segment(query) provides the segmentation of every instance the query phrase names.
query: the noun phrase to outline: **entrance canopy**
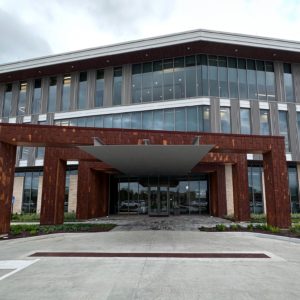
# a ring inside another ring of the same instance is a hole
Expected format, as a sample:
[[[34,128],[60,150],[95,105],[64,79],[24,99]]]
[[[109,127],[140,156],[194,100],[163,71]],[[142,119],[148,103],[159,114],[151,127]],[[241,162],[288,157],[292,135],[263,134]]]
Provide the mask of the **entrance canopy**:
[[[130,175],[185,175],[216,145],[199,145],[198,139],[194,140],[198,142],[193,145],[149,145],[149,140],[144,140],[145,145],[106,145],[99,140],[95,138],[95,146],[80,146],[78,147],[91,155],[106,163],[125,174]]]

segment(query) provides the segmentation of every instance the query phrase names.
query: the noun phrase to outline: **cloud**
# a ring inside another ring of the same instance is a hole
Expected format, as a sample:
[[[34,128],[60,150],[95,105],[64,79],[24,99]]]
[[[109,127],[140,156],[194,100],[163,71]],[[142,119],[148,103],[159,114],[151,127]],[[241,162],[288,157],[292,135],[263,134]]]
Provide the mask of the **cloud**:
[[[1,31],[0,54],[0,64],[13,61],[22,60],[39,56],[43,56],[53,54],[51,47],[45,39],[35,34],[34,28],[32,26],[28,25],[14,14],[10,14],[0,9],[0,25]]]

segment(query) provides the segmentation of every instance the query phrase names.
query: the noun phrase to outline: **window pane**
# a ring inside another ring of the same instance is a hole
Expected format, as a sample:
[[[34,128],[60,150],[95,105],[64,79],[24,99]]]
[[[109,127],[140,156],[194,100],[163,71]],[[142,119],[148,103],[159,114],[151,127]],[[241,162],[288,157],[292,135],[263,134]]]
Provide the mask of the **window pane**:
[[[174,131],[174,109],[167,109],[169,110],[164,110],[164,130],[170,131]]]
[[[78,103],[77,107],[78,109],[82,109],[86,108],[86,104],[87,86],[87,72],[80,72],[79,87]]]
[[[112,128],[112,115],[107,115],[105,116],[104,117],[104,128]]]
[[[33,93],[32,106],[32,114],[38,114],[40,109],[41,93],[41,79],[35,79],[34,94]]]
[[[12,92],[12,84],[7,84],[6,87],[5,97],[4,104],[3,113],[3,117],[9,117],[10,110],[11,106]]]
[[[240,109],[241,128],[241,134],[251,134],[250,117],[250,110],[248,109]]]
[[[77,121],[78,123],[78,127],[85,127],[85,118],[84,117],[82,118],[78,118]]]
[[[218,59],[219,69],[218,67],[219,75],[219,83],[220,93],[220,97],[223,97],[228,98],[229,94],[228,93],[228,82],[227,63],[227,57],[219,56]]]
[[[97,70],[96,88],[95,103],[95,107],[102,107],[103,105],[104,87],[104,71],[103,69],[101,70]]]
[[[69,126],[69,119],[64,119],[62,120],[61,121],[61,126]]]
[[[249,99],[258,99],[257,90],[257,84],[256,71],[256,67],[255,60],[247,60],[247,71],[248,83],[249,95]]]
[[[69,125],[72,126],[77,126],[77,118],[72,118],[71,120],[70,118],[70,122]]]
[[[142,129],[144,129],[151,130],[152,128],[152,112],[142,112]]]
[[[119,114],[115,114],[117,115],[113,115],[113,128],[121,128],[121,116],[123,115]]]
[[[197,80],[198,92],[198,96],[207,96],[209,95],[208,90],[208,70],[207,55],[197,55]]]
[[[287,116],[287,112],[285,111],[279,111],[279,127],[280,135],[285,137],[285,148],[286,152],[289,152],[289,137],[288,133]]]
[[[299,213],[299,207],[298,188],[298,184],[297,171],[296,167],[290,166],[289,165],[288,170],[289,187],[290,193],[291,209],[291,213]]]
[[[87,117],[86,120],[86,127],[94,127],[94,117]]]
[[[175,99],[178,99],[185,98],[185,87],[184,68],[184,58],[182,57],[178,58],[175,58],[174,61],[174,74],[175,92]]]
[[[57,77],[50,77],[49,97],[48,104],[48,112],[55,112],[56,101],[57,83]]]
[[[298,130],[298,134],[299,146],[300,144],[300,113],[297,113],[297,122]]]
[[[195,56],[193,55],[194,56],[189,56],[185,57],[185,66],[186,86],[186,98],[193,97],[197,96],[196,95],[196,67]]]
[[[114,78],[113,95],[113,105],[121,105],[122,84],[122,67],[116,67],[118,68],[114,68]]]
[[[152,101],[152,64],[151,62],[149,63],[144,63],[143,65],[142,84],[142,102],[148,102]]]
[[[163,130],[163,110],[157,110],[153,111],[153,129],[156,130]]]
[[[275,76],[274,71],[273,62],[266,62],[266,76],[267,88],[268,100],[271,101],[276,101],[276,95],[275,80]]]
[[[238,86],[237,67],[237,63],[236,58],[228,58],[228,64],[229,80],[230,94],[230,98],[238,98]]]
[[[189,183],[189,187],[190,205],[190,214],[199,214],[200,212],[200,196],[199,183],[198,176],[196,178],[192,178],[190,177]]]
[[[296,102],[294,101],[293,84],[293,80],[291,72],[291,65],[289,64],[283,64],[284,68],[284,80],[285,88],[286,102]]]
[[[162,91],[162,61],[155,61],[157,62],[153,62],[153,101],[158,101],[163,100]]]
[[[185,108],[177,108],[179,109],[175,109],[175,131],[186,131],[186,121],[185,112]]]
[[[231,133],[231,129],[230,114],[230,108],[224,107],[220,107],[221,125],[221,133]]]
[[[137,113],[132,113],[131,120],[131,128],[134,129],[141,129],[141,113],[139,112]]]
[[[266,87],[265,66],[264,61],[257,61],[257,74],[258,92],[258,99],[261,100],[267,100]]]
[[[211,55],[209,55],[209,82],[210,92],[210,96],[214,96],[219,97],[218,77],[217,58],[217,56]]]
[[[38,147],[37,150],[37,158],[43,158],[44,156],[45,148],[43,147]]]
[[[131,127],[131,114],[129,113],[125,114],[122,114],[122,128],[126,129],[130,129]]]
[[[246,64],[246,60],[244,59],[238,59],[238,72],[239,88],[240,98],[243,99],[248,99],[247,84]]]
[[[254,201],[254,213],[257,214],[262,214],[263,212],[263,206],[262,189],[262,185],[261,172],[254,172],[253,170],[252,175],[252,182]]]
[[[179,189],[178,194],[180,209],[180,214],[189,214],[189,182],[187,181],[180,181],[179,184]]]
[[[18,108],[18,116],[20,116],[25,114],[25,107],[26,97],[26,93],[27,83],[25,82],[21,82],[20,85],[19,97]]]
[[[29,147],[22,147],[21,158],[22,159],[28,159],[28,155]]]
[[[163,61],[163,66],[164,78],[163,76],[164,83],[164,100],[174,99],[173,90],[173,59],[168,59]]]
[[[203,112],[204,128],[204,132],[210,132],[210,107],[208,106],[204,106],[203,108]]]
[[[140,103],[142,98],[141,93],[142,78],[141,71],[141,64],[136,64],[132,66],[132,103]]]
[[[65,75],[63,81],[63,86],[62,103],[62,111],[68,111],[70,108],[70,89],[71,79],[71,75]]]
[[[197,120],[197,107],[188,107],[187,110],[187,131],[198,131]]]
[[[263,135],[270,135],[269,124],[269,111],[267,110],[260,110],[260,134]]]
[[[102,128],[103,126],[103,117],[101,116],[96,116],[95,119],[95,127]]]

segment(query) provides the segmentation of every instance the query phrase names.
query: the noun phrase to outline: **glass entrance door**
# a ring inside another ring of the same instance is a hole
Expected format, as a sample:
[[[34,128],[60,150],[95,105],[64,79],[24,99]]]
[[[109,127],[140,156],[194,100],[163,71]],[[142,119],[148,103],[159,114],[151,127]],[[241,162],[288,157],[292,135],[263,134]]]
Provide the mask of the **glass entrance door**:
[[[149,211],[149,215],[155,216],[159,215],[160,216],[169,215],[169,191],[168,186],[150,186],[149,189],[149,205],[150,209]]]

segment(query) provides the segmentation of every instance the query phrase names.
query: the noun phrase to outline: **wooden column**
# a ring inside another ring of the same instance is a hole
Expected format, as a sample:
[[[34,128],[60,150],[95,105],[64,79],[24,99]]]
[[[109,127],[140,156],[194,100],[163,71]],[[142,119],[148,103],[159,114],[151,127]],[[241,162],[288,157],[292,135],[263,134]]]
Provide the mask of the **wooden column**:
[[[10,224],[11,210],[12,199],[15,168],[16,146],[10,145],[0,141],[0,178],[1,182],[0,185],[0,235],[9,233]]]
[[[237,154],[237,163],[232,166],[233,185],[234,207],[234,216],[236,221],[251,221],[250,213],[249,192],[248,178],[247,161],[247,154]]]
[[[284,140],[279,140],[273,149],[269,152],[263,155],[264,174],[266,199],[267,221],[269,225],[281,228],[288,228],[291,224],[291,210],[290,205],[289,190],[287,170]]]
[[[43,179],[42,202],[41,215],[40,221],[41,225],[50,225],[63,224],[64,218],[65,187],[66,175],[66,161],[59,159],[60,148],[45,148],[44,164]]]

